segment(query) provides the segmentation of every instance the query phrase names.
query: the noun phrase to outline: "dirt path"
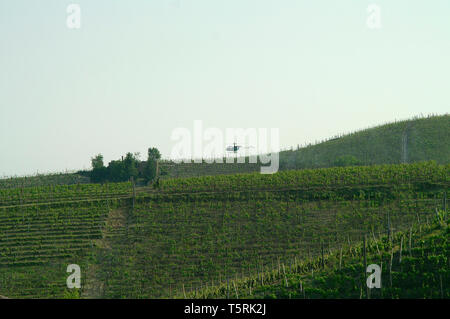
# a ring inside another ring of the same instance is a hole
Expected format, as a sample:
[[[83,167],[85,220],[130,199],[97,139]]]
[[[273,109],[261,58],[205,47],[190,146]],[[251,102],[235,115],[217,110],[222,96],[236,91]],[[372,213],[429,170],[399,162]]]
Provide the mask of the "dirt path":
[[[99,276],[99,271],[102,266],[105,253],[111,252],[112,248],[112,238],[126,231],[128,211],[127,208],[118,208],[110,211],[106,219],[105,225],[102,231],[102,238],[94,241],[96,252],[96,264],[90,264],[85,275],[86,284],[83,290],[82,298],[93,299],[102,298],[104,294],[104,282]]]

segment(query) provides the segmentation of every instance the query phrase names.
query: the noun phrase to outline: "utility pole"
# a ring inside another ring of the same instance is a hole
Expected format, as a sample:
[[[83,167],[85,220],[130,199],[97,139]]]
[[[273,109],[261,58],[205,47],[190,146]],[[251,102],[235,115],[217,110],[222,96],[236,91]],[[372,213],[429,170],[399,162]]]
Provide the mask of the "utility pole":
[[[407,163],[408,159],[407,158],[407,144],[408,140],[407,131],[404,131],[402,137],[402,163]]]

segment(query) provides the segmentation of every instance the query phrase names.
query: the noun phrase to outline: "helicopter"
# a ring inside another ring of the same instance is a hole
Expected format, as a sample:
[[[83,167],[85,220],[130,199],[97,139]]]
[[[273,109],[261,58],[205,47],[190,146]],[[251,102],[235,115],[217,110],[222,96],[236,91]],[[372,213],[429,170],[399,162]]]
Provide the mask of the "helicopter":
[[[236,153],[242,146],[236,144],[236,141],[235,143],[234,141],[233,146],[229,146],[225,149],[229,152],[234,152]]]
[[[237,143],[235,141],[232,146],[227,146],[226,151],[229,152],[237,153],[240,150],[238,149],[245,148],[251,148],[251,146],[246,147],[239,145],[235,144]]]

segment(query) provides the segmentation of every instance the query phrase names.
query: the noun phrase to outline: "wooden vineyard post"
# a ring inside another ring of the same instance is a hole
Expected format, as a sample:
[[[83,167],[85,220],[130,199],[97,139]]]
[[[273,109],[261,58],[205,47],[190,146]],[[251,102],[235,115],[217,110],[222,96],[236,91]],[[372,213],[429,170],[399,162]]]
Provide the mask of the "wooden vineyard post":
[[[135,199],[136,195],[135,186],[134,178],[132,177],[131,176],[132,188],[132,208],[134,212],[135,203]]]
[[[447,203],[447,196],[446,191],[444,191],[444,195],[443,206],[443,210],[446,211]]]
[[[394,248],[392,245],[390,260],[389,270],[390,280],[391,294],[392,292],[392,269],[393,253]]]
[[[261,284],[264,285],[264,269],[262,263],[261,264],[261,270],[260,272],[261,276],[260,274],[261,278]]]
[[[238,299],[239,298],[237,288],[235,282],[236,281],[233,281],[233,285],[235,290],[236,298]]]
[[[159,175],[159,161],[160,160],[156,159],[156,175],[155,173],[156,177],[157,179]]]
[[[435,209],[437,209],[438,205],[438,199],[436,194],[434,194],[434,199]]]
[[[365,278],[366,271],[367,267],[366,248],[366,236],[364,233],[363,242],[363,259],[364,265],[363,274],[363,278]],[[368,299],[369,297],[369,289],[366,284],[366,295]]]
[[[390,212],[388,208],[387,215],[387,230],[388,240],[390,243],[391,239],[391,232],[390,217]]]
[[[376,238],[374,232],[373,227],[372,229],[372,234],[373,240],[376,246],[378,254],[380,254],[380,252]]]
[[[412,256],[412,227],[410,228],[409,237],[409,254],[411,258]]]
[[[23,194],[24,196],[23,188],[23,184],[20,191],[20,205],[24,204],[23,203]]]
[[[335,201],[334,213],[335,217],[334,215],[335,223],[335,240],[337,243],[338,239],[338,226],[337,215],[337,211],[336,207],[337,205]]]
[[[285,283],[286,287],[288,287],[288,283],[286,275],[284,263],[282,264],[283,270]]]
[[[280,259],[278,256],[278,275],[282,274],[281,273],[280,260]]]
[[[324,267],[324,248],[323,241],[321,241],[321,265],[323,269]]]

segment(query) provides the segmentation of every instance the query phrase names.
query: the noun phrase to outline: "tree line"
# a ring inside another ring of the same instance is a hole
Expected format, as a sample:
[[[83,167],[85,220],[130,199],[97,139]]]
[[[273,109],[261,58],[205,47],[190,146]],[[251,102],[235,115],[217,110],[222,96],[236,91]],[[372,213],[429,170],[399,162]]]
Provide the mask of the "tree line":
[[[102,154],[99,154],[91,158],[92,169],[89,175],[90,175],[91,182],[95,183],[112,182],[121,182],[133,179],[136,181],[140,178],[146,184],[156,179],[158,174],[158,162],[161,158],[161,154],[157,148],[149,148],[147,160],[144,162],[140,161],[139,157],[139,153],[132,153],[128,152],[125,156],[118,160],[112,160],[106,167],[104,164],[104,158]]]

